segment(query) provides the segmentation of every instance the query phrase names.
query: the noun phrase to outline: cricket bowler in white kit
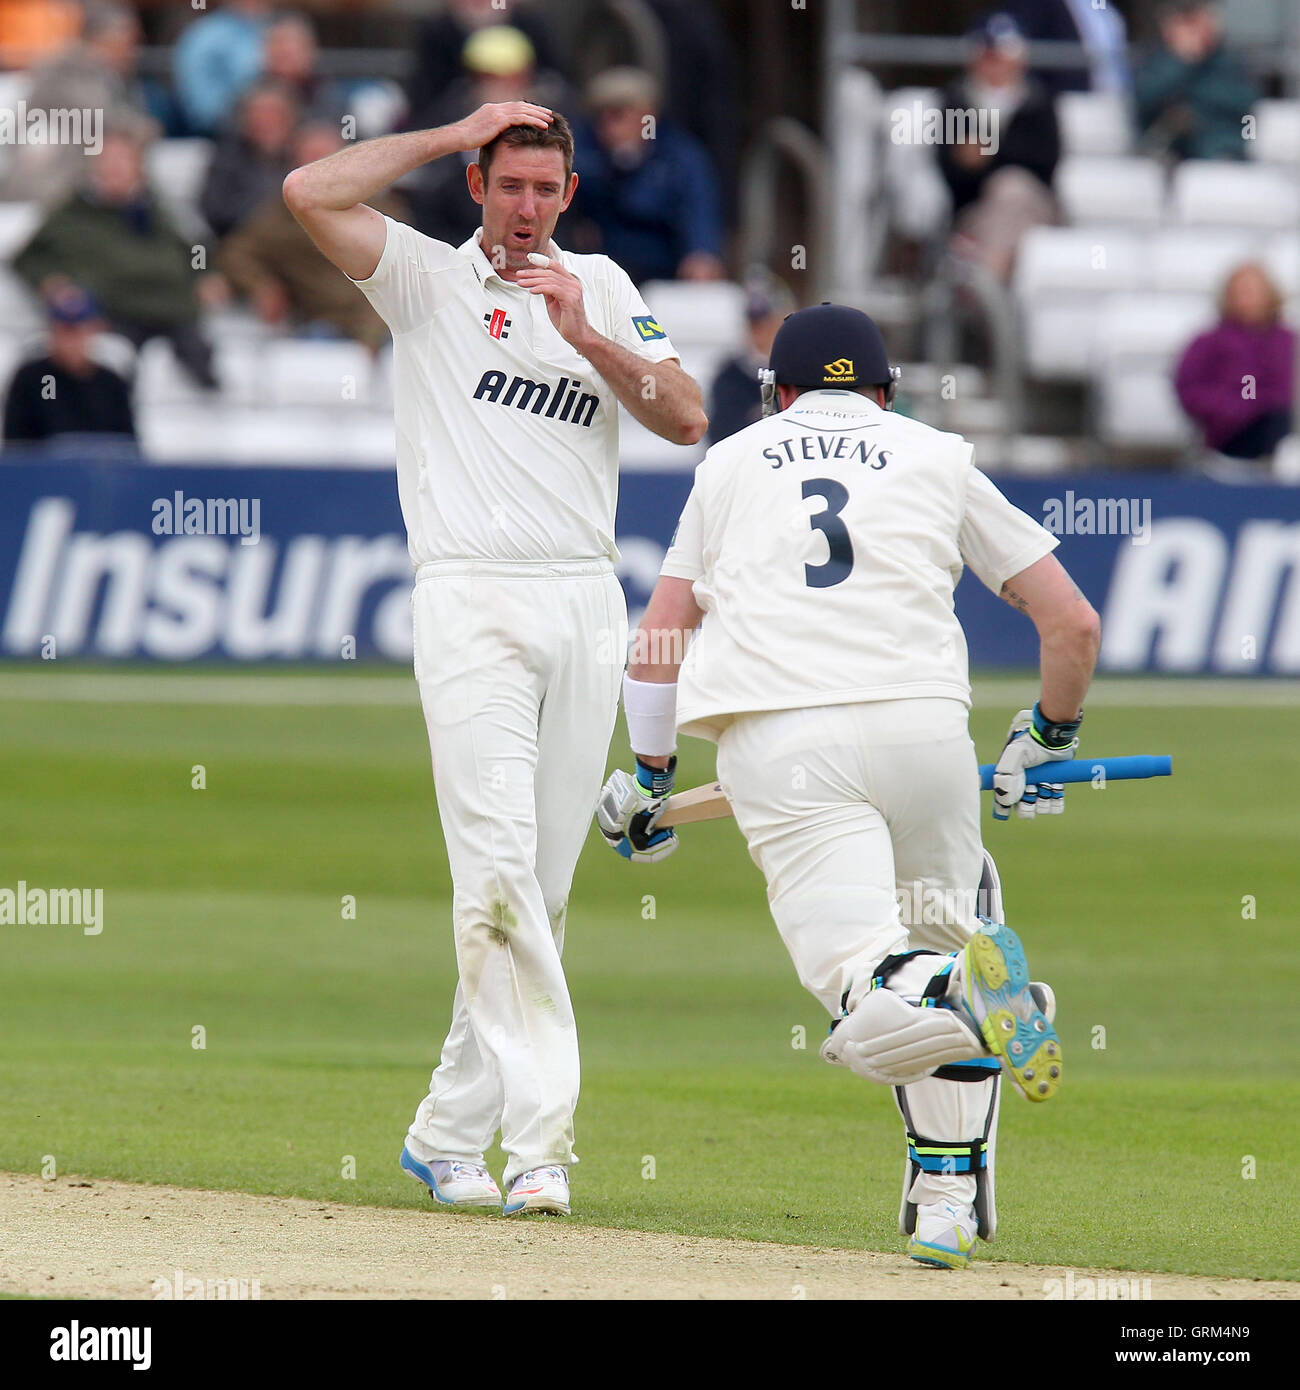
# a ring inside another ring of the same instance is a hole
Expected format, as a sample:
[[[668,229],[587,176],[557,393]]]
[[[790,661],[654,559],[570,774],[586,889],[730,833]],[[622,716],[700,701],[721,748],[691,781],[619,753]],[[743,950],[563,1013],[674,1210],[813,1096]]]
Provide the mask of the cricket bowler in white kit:
[[[572,134],[562,117],[528,102],[489,104],[455,125],[362,143],[288,175],[285,201],[327,257],[357,284],[393,331],[398,487],[414,566],[414,665],[430,741],[437,798],[450,861],[459,985],[442,1057],[408,1132],[400,1163],[442,1204],[567,1213],[579,1074],[578,1040],[561,958],[570,883],[597,796],[616,708],[628,619],[614,565],[619,402],[647,427],[675,443],[694,444],[707,428],[698,388],[626,274],[607,257],[566,254],[550,238],[575,189]],[[383,188],[429,161],[463,149],[480,151],[467,173],[469,195],[483,207],[483,228],[460,248],[438,242],[366,206]],[[505,1203],[484,1159],[499,1129],[507,1158]]]
[[[790,315],[775,337],[764,393],[777,412],[714,446],[703,459],[633,647],[623,695],[637,772],[610,777],[598,811],[600,829],[625,858],[654,862],[676,849],[675,832],[654,825],[672,785],[677,731],[716,742],[718,779],[767,884],[770,909],[802,981],[835,1020],[821,1055],[894,1089],[909,1144],[900,1223],[913,1259],[948,1268],[968,1265],[977,1234],[991,1240],[996,1224],[993,1175],[1001,1066],[1031,1101],[1056,1094],[1062,1073],[1051,990],[1029,981],[1021,944],[1003,924],[997,872],[981,845],[977,761],[967,725],[970,696],[965,639],[952,604],[963,565],[1033,620],[1041,635],[1042,695],[1034,710],[1017,715],[995,776],[996,816],[1060,810],[1062,788],[1026,787],[1025,768],[1071,757],[1100,638],[1097,616],[1052,554],[1057,539],[1008,502],[975,466],[969,442],[890,412],[896,377],[875,324],[857,310],[826,304]],[[982,885],[987,926],[976,912]]]

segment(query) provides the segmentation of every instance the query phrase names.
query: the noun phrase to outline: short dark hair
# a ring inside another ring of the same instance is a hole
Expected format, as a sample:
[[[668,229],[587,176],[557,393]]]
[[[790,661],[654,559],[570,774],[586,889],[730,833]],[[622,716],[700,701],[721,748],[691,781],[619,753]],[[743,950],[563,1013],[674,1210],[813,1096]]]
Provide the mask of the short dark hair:
[[[566,185],[573,169],[574,157],[574,140],[572,130],[564,117],[556,111],[547,129],[529,125],[516,125],[509,127],[480,149],[478,161],[485,184],[488,180],[492,160],[498,147],[505,146],[520,148],[552,148],[560,150],[564,159]]]

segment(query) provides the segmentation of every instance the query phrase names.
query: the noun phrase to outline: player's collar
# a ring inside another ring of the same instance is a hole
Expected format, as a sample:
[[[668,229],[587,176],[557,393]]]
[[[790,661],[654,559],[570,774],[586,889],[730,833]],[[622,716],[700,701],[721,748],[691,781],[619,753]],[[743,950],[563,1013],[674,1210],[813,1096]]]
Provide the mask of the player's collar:
[[[469,257],[480,284],[486,284],[489,279],[495,279],[504,284],[513,284],[502,277],[482,247],[483,228],[481,226],[457,249]],[[562,259],[563,253],[552,238],[546,245],[545,254],[557,260]]]
[[[842,409],[846,408],[883,413],[882,409],[875,401],[855,391],[830,387],[816,388],[802,392],[792,407],[792,410],[805,401],[809,409],[828,408]]]

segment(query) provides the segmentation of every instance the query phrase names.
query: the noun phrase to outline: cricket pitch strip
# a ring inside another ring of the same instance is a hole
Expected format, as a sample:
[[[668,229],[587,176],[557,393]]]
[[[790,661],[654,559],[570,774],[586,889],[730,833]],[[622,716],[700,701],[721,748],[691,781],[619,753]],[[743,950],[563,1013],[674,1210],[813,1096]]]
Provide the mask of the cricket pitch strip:
[[[963,1272],[922,1268],[899,1253],[886,1254],[574,1226],[560,1220],[383,1208],[62,1176],[52,1181],[25,1174],[0,1174],[0,1229],[6,1233],[0,1292],[58,1298],[152,1299],[170,1297],[517,1299],[959,1299],[1128,1298],[1224,1300],[1300,1298],[1300,1283],[982,1262]]]

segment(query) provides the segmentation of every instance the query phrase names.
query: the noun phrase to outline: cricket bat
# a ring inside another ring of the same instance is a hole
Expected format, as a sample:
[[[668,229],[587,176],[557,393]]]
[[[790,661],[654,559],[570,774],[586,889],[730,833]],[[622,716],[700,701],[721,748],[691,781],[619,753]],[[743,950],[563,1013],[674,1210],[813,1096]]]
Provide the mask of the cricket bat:
[[[1102,785],[1109,780],[1133,780],[1172,775],[1172,760],[1170,755],[1131,755],[1116,757],[1046,763],[1026,771],[1026,782],[1071,783],[1087,782]],[[732,814],[730,804],[718,782],[686,790],[670,797],[655,825],[664,828],[725,818]],[[981,789],[991,790],[995,764],[980,766]]]

